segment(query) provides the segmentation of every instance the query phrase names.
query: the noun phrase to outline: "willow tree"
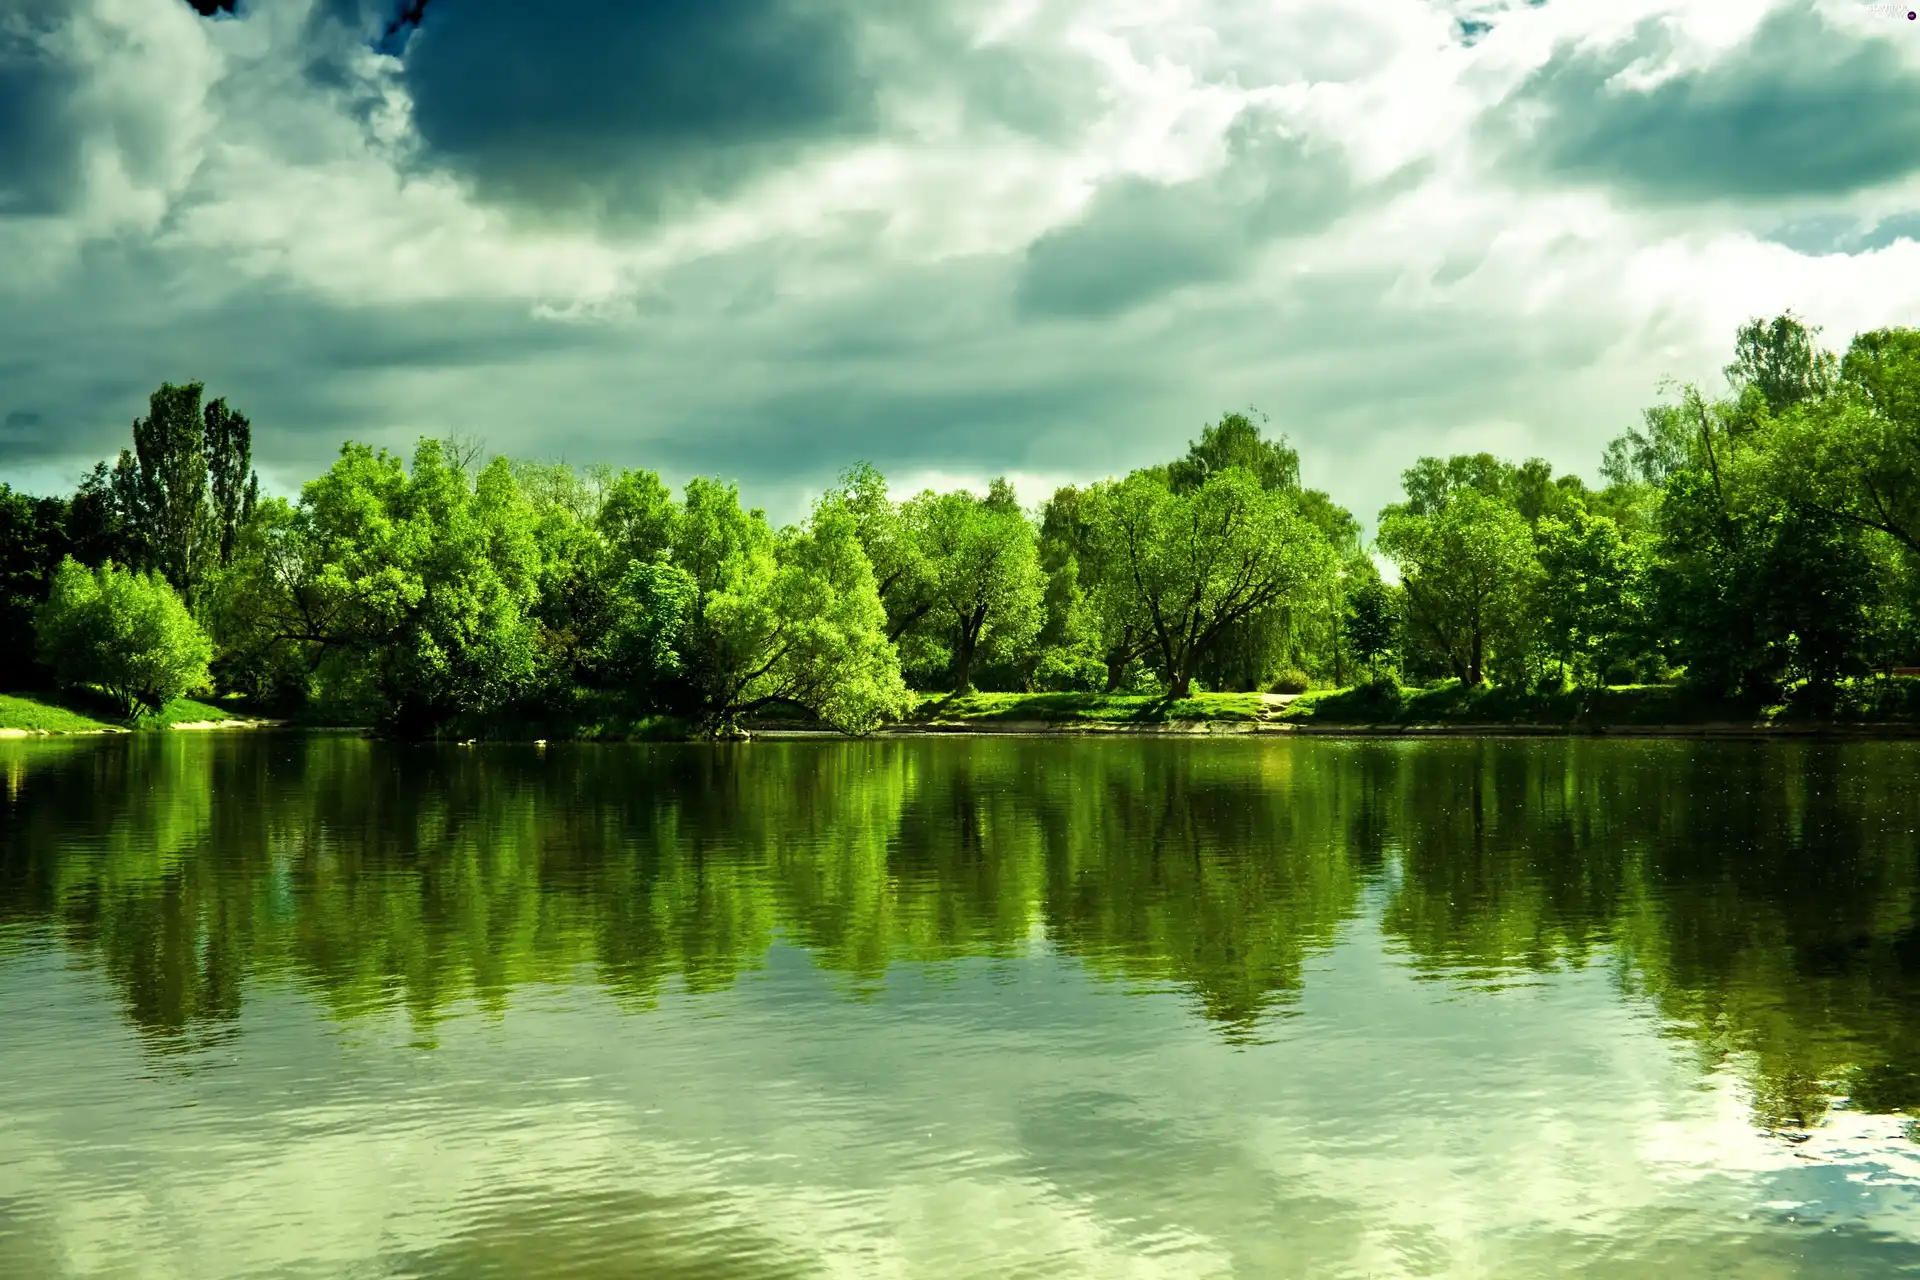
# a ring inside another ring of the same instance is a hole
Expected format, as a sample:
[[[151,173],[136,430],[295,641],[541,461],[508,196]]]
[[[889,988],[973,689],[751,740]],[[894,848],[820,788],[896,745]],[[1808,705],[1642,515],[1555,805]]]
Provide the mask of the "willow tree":
[[[1197,669],[1228,629],[1272,607],[1321,598],[1336,557],[1324,534],[1300,513],[1296,494],[1264,487],[1253,474],[1235,465],[1212,474],[1186,492],[1176,492],[1158,472],[1136,472],[1116,484],[1089,493],[1087,519],[1098,554],[1110,569],[1101,582],[1101,607],[1115,617],[1130,616],[1145,633],[1171,697],[1186,697]]]
[[[970,692],[975,662],[983,657],[1010,656],[1035,638],[1042,624],[1045,583],[1039,564],[1036,535],[1004,480],[995,480],[985,498],[964,490],[941,494],[925,492],[910,503],[906,515],[925,560],[931,605],[925,617],[935,639],[949,648],[956,694]]]
[[[772,531],[761,511],[741,509],[735,486],[698,478],[689,484],[672,543],[672,571],[685,575],[687,626],[682,648],[710,728],[727,729],[740,716],[781,702],[801,706],[845,732],[862,733],[903,712],[906,700],[896,652],[886,636],[886,617],[852,517],[842,509],[824,506],[804,528]]]

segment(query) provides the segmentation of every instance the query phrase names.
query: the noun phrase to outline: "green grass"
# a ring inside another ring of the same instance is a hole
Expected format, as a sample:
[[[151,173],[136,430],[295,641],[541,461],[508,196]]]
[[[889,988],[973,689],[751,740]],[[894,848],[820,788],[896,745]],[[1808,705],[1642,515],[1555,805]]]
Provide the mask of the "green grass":
[[[159,714],[145,713],[129,724],[109,698],[87,691],[63,691],[58,693],[0,694],[0,728],[49,733],[80,733],[122,729],[159,730],[186,723],[254,718],[235,700],[222,699],[214,703],[184,698],[173,700]]]
[[[61,733],[99,732],[116,726],[58,705],[25,696],[0,694],[0,729],[24,730],[34,732]]]
[[[1804,707],[1804,695],[1793,691],[1782,705],[1764,708],[1709,696],[1680,685],[1630,685],[1542,693],[1515,686],[1466,687],[1453,679],[1431,687],[1395,689],[1390,685],[1363,686],[1305,694],[1274,718],[1284,723],[1332,725],[1514,725],[1580,727],[1753,723],[1894,722],[1920,719],[1920,681],[1872,680],[1844,684],[1834,711],[1819,715]]]
[[[1145,695],[1086,693],[972,693],[962,696],[931,694],[907,716],[906,723],[933,725],[1026,722],[1066,725],[1140,725],[1185,721],[1252,722],[1264,719],[1270,707],[1258,693],[1201,693],[1176,701]]]

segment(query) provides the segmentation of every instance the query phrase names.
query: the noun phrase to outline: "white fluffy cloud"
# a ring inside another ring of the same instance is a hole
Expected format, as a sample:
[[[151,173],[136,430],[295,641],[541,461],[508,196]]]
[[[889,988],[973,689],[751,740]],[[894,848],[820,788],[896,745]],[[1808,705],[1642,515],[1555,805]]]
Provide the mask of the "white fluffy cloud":
[[[526,25],[520,11],[472,5],[462,46],[430,4],[411,44],[379,38],[379,13],[341,0],[263,0],[211,21],[170,0],[20,0],[0,24],[1,154],[0,313],[0,476],[44,484],[113,449],[157,382],[201,377],[255,417],[260,457],[278,484],[297,484],[350,435],[402,447],[419,434],[474,432],[505,451],[727,474],[782,516],[850,460],[869,457],[905,483],[1016,474],[1026,494],[1170,456],[1218,412],[1256,405],[1301,447],[1309,479],[1368,516],[1418,453],[1487,448],[1585,471],[1666,375],[1711,380],[1741,319],[1793,307],[1842,342],[1855,329],[1920,320],[1920,157],[1897,125],[1920,108],[1920,32],[1859,4],[1751,6],[1642,0],[1608,6],[1413,0],[977,0],[908,26],[849,19],[805,27],[823,65],[761,104],[668,87],[636,97],[621,81],[619,6],[575,5],[564,33]],[[1771,126],[1744,103],[1767,93],[1857,95],[1890,127],[1778,135],[1799,146],[1762,180],[1714,132],[1740,111],[1760,156]],[[777,0],[733,0],[723,28],[679,33],[736,72],[755,65],[757,24],[795,21]],[[526,69],[530,105],[489,116],[450,88],[460,52],[477,47],[495,76]],[[1835,78],[1825,88],[1784,72],[1772,49],[1787,38]],[[1590,110],[1569,126],[1566,93]]]

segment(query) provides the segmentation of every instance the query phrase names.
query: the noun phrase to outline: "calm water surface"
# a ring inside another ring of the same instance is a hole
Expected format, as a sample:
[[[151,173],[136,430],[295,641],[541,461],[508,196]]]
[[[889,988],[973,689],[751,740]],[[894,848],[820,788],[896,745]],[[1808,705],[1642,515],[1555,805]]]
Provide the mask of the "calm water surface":
[[[1920,749],[1910,744],[936,740],[697,747],[409,748],[334,737],[185,735],[0,744],[0,1277],[622,1277],[1889,1276],[1920,1271]]]

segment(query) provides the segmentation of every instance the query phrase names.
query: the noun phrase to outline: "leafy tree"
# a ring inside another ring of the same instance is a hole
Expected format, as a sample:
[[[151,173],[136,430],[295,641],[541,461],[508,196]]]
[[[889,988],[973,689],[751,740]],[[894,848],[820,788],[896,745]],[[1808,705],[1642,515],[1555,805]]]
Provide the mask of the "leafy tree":
[[[861,461],[842,474],[838,485],[822,498],[823,505],[844,508],[853,519],[856,534],[872,568],[878,593],[887,612],[889,640],[897,641],[935,607],[931,569],[916,526],[889,497],[885,477],[869,463]]]
[[[690,682],[690,655],[686,650],[695,619],[697,588],[691,574],[663,560],[631,560],[611,596],[606,635],[598,654],[597,670],[608,683],[627,690],[642,709],[689,715],[699,711]]]
[[[1778,417],[1797,403],[1826,394],[1833,385],[1836,368],[1835,357],[1817,346],[1818,329],[1809,327],[1789,311],[1769,321],[1755,317],[1737,330],[1734,360],[1723,371],[1737,398],[1749,388],[1758,393],[1770,416]]]
[[[421,441],[410,470],[389,453],[349,443],[330,471],[304,488],[299,509],[281,532],[266,574],[252,579],[281,597],[266,613],[282,627],[281,639],[308,649],[315,667],[344,695],[361,682],[378,701],[373,711],[389,727],[408,735],[430,734],[459,713],[503,710],[526,692],[538,672],[538,648],[530,613],[538,593],[540,568],[533,510],[517,490],[509,464],[498,458],[470,479],[438,441]]]
[[[219,566],[230,566],[240,531],[251,517],[258,500],[258,481],[251,465],[251,427],[248,418],[230,409],[223,398],[207,403],[203,416],[208,488]]]
[[[1641,485],[1662,488],[1668,479],[1689,464],[1695,428],[1680,405],[1659,405],[1643,411],[1643,426],[1630,430],[1609,443],[1601,468],[1602,477],[1615,486]]]
[[[257,500],[257,480],[251,468],[251,429],[248,420],[219,399],[202,406],[203,383],[164,384],[149,396],[149,413],[133,423],[133,449],[122,451],[111,472],[99,467],[82,493],[106,498],[112,513],[89,513],[104,534],[139,565],[157,569],[193,603],[210,575],[230,562],[240,531]]]
[[[1203,429],[1200,440],[1191,442],[1186,456],[1167,467],[1167,482],[1174,491],[1183,493],[1198,489],[1211,477],[1232,467],[1249,472],[1263,488],[1271,490],[1296,490],[1300,487],[1298,454],[1284,438],[1269,441],[1248,414],[1231,413]]]
[[[853,515],[840,505],[823,503],[806,528],[773,534],[760,511],[740,508],[736,487],[698,478],[688,485],[673,545],[674,561],[692,589],[684,594],[693,675],[708,723],[724,728],[741,715],[782,701],[804,707],[845,731],[864,732],[904,710],[905,696],[896,653],[886,636],[885,617]]]
[[[133,422],[134,450],[122,452],[115,474],[115,488],[130,526],[144,538],[147,565],[161,572],[178,590],[190,594],[203,575],[211,527],[207,507],[207,462],[201,404],[202,384],[175,385],[167,382],[150,396],[148,415]]]
[[[1407,472],[1408,503],[1383,510],[1377,540],[1382,550],[1398,564],[1408,604],[1408,624],[1432,640],[1462,682],[1473,687],[1483,682],[1491,656],[1519,648],[1526,620],[1525,607],[1537,569],[1531,535],[1525,518],[1513,506],[1475,486],[1456,487],[1436,501],[1423,493],[1421,470]]]
[[[143,543],[128,525],[126,514],[116,494],[114,469],[100,461],[86,475],[68,503],[67,532],[75,558],[85,565],[97,565],[109,560],[124,564],[136,564],[143,554]]]
[[[1543,620],[1557,657],[1589,682],[1605,684],[1609,670],[1644,647],[1641,632],[1648,602],[1647,568],[1644,550],[1623,536],[1613,519],[1589,514],[1576,506],[1565,519],[1546,517],[1535,529],[1541,572],[1539,601]]]
[[[1093,536],[1087,517],[1092,505],[1109,485],[1104,482],[1083,489],[1068,485],[1056,490],[1042,510],[1040,541],[1043,570],[1049,575],[1045,598],[1046,617],[1039,640],[1046,677],[1042,687],[1077,690],[1091,685],[1113,694],[1125,685],[1129,668],[1143,653],[1151,637],[1132,610],[1101,607],[1110,594],[1105,586],[1121,567],[1103,556],[1103,547]],[[1087,680],[1088,658],[1101,668],[1096,680]]]
[[[1232,466],[1210,476],[1196,488],[1177,494],[1158,475],[1140,471],[1092,496],[1088,520],[1100,555],[1112,568],[1103,581],[1101,608],[1116,616],[1128,616],[1148,634],[1171,697],[1187,697],[1197,669],[1227,629],[1277,605],[1311,597],[1333,570],[1333,556],[1324,536],[1300,514],[1294,494],[1264,488],[1252,473]]]
[[[1400,604],[1396,592],[1376,575],[1362,583],[1347,596],[1345,613],[1342,622],[1345,636],[1353,651],[1371,670],[1378,670],[1381,661],[1395,652],[1399,644]]]
[[[679,511],[657,473],[641,470],[623,470],[608,477],[594,520],[610,549],[616,566],[635,561],[646,563],[662,558],[670,547]]]
[[[1920,329],[1885,329],[1857,335],[1841,365],[1839,384],[1833,394],[1797,403],[1782,419],[1770,443],[1780,457],[1775,479],[1789,498],[1839,519],[1892,537],[1911,554],[1920,555]]]
[[[1034,640],[1042,624],[1045,585],[1037,554],[1036,536],[1005,480],[995,480],[985,498],[963,490],[939,495],[928,490],[910,503],[907,517],[926,561],[931,605],[925,617],[935,636],[949,648],[955,693],[970,692],[976,662],[985,657],[1010,656]]]
[[[94,686],[114,698],[131,718],[142,706],[157,712],[173,699],[207,683],[211,644],[172,587],[157,574],[131,572],[109,563],[90,572],[68,556],[57,568],[48,601],[37,612],[36,627],[41,656],[66,686]]]
[[[1786,681],[1809,680],[1816,700],[1825,700],[1839,674],[1864,665],[1859,656],[1873,630],[1871,599],[1887,585],[1876,581],[1861,527],[1808,499],[1810,489],[1792,463],[1799,425],[1819,411],[1812,400],[1790,408],[1786,423],[1748,419],[1741,404],[1707,401],[1690,388],[1683,403],[1696,428],[1688,466],[1668,479],[1660,503],[1660,551],[1652,573],[1658,620],[1692,683],[1719,693],[1759,701],[1774,697]]]
[[[6,673],[3,679],[14,688],[26,688],[44,681],[46,669],[35,664],[34,613],[48,597],[55,571],[71,549],[68,527],[69,503],[59,498],[29,496],[0,483],[0,670]]]

